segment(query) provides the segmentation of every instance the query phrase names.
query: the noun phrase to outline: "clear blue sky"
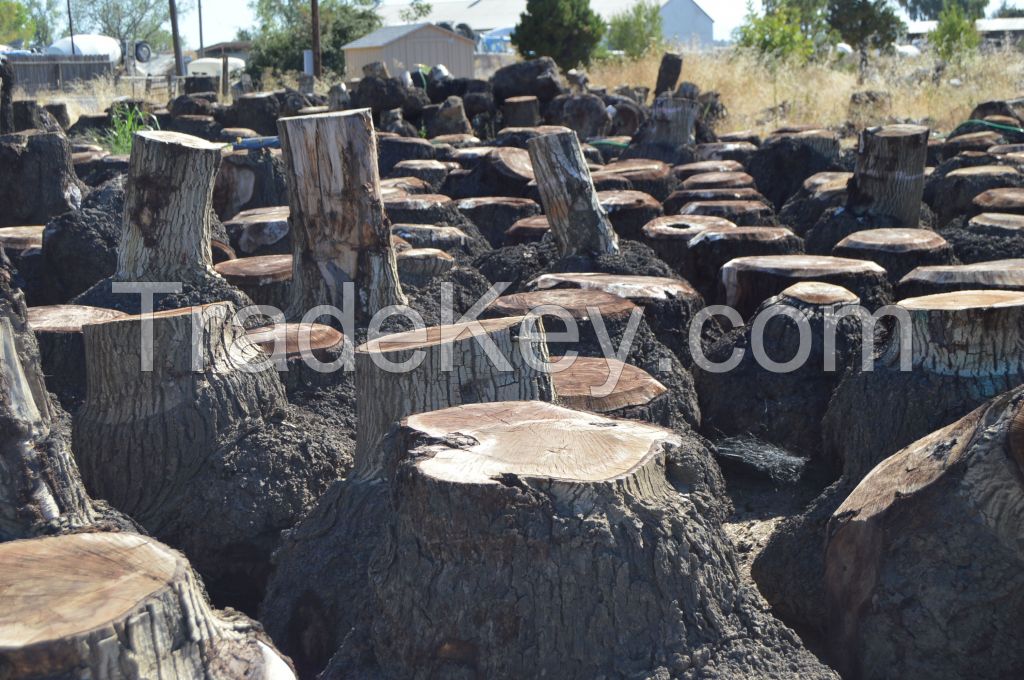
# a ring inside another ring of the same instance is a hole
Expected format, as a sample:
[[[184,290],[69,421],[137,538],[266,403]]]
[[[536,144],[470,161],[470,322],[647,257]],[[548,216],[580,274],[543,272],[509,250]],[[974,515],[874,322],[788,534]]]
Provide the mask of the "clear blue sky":
[[[248,5],[248,0],[205,0],[203,7],[204,40],[207,45],[233,39],[238,29],[251,27],[253,22],[253,14]],[[746,0],[697,0],[715,21],[715,39],[728,39],[734,28],[741,23],[746,12]],[[199,44],[198,14],[195,8],[190,12],[180,17],[180,26],[183,36],[190,48],[197,48]],[[992,0],[989,5],[990,12],[1000,5],[1002,0]],[[1024,5],[1024,0],[1010,0],[1011,5],[1020,6]],[[760,0],[755,0],[755,7],[760,7]]]

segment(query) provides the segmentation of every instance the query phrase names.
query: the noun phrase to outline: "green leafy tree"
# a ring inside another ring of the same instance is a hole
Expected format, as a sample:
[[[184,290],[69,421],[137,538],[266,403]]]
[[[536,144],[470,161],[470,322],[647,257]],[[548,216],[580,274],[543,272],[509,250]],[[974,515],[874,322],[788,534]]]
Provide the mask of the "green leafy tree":
[[[589,0],[528,0],[525,12],[520,15],[520,20],[510,37],[512,43],[524,57],[532,58],[549,55],[560,66],[565,69],[573,68],[580,64],[588,64],[604,34],[605,28],[602,18],[590,8]]]
[[[910,18],[916,20],[937,20],[947,4],[951,2],[957,5],[967,17],[975,19],[983,18],[989,0],[898,0],[900,6],[905,9]]]
[[[60,0],[23,0],[19,3],[28,11],[35,26],[35,31],[31,41],[36,45],[47,46],[53,43],[58,37],[66,32],[66,16],[62,13]]]
[[[608,47],[613,50],[620,50],[630,57],[638,58],[650,50],[659,48],[663,43],[663,28],[659,5],[652,0],[641,0],[628,9],[612,15],[609,21],[607,40]]]
[[[20,3],[7,0],[0,0],[0,43],[8,44],[20,41],[27,44],[33,39],[36,30],[35,23],[27,7]]]
[[[738,46],[755,52],[762,57],[774,61],[807,61],[815,52],[815,41],[804,33],[798,10],[786,3],[776,3],[773,10],[760,15],[755,12],[752,5],[748,3],[745,21],[736,31],[735,38]]]
[[[1024,18],[1024,8],[1011,6],[1008,4],[1007,0],[1003,0],[1002,4],[993,12],[992,17],[995,18]]]
[[[960,62],[965,56],[978,48],[981,42],[981,37],[976,28],[973,20],[967,16],[959,4],[950,2],[939,16],[937,26],[928,36],[929,42],[933,47],[940,58],[946,61]]]
[[[432,11],[432,5],[422,0],[413,0],[408,7],[400,11],[399,15],[403,22],[412,24],[430,15]]]
[[[253,44],[246,70],[258,77],[266,68],[275,72],[300,71],[303,66],[303,51],[312,47],[312,19],[308,0],[257,0],[251,5],[256,13],[257,27],[255,31],[239,31],[239,38],[252,40]],[[380,19],[369,2],[356,3],[339,0],[320,0],[321,48],[322,65],[325,69],[339,73],[344,71],[344,45],[380,27]]]
[[[827,16],[829,24],[843,40],[852,46],[859,56],[859,74],[862,81],[867,67],[869,49],[889,50],[904,33],[906,28],[896,11],[886,0],[829,0]]]

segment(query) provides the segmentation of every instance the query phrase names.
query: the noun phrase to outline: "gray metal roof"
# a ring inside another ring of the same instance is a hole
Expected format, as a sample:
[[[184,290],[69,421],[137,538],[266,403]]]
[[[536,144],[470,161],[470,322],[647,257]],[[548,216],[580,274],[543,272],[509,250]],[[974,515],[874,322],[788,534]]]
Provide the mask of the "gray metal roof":
[[[471,43],[474,42],[465,37],[429,23],[418,23],[414,24],[387,26],[380,28],[356,40],[344,45],[342,49],[350,49],[382,47],[423,28],[429,28],[440,31],[444,31],[452,36]]]

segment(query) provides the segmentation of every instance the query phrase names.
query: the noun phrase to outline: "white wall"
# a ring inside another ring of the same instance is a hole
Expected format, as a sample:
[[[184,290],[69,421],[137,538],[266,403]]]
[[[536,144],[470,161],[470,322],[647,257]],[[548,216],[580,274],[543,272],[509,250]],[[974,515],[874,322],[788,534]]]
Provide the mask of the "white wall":
[[[669,0],[662,7],[660,12],[663,24],[663,35],[666,41],[684,46],[689,46],[694,43],[704,47],[710,47],[713,41],[713,21],[691,0]]]

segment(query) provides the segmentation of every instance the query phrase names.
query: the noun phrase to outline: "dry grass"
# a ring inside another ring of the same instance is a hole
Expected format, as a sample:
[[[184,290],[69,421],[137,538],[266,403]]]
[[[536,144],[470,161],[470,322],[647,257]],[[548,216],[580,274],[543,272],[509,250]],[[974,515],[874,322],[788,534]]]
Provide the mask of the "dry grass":
[[[935,78],[935,60],[925,56],[915,58],[881,57],[875,60],[865,83],[858,86],[854,65],[844,63],[770,66],[740,51],[689,52],[685,55],[683,79],[697,83],[703,91],[717,90],[729,111],[729,117],[720,126],[721,130],[753,129],[763,133],[785,124],[806,124],[837,128],[851,121],[858,126],[883,123],[895,119],[921,121],[940,131],[948,131],[967,118],[975,104],[986,100],[1011,98],[1019,95],[1024,88],[1024,53],[1008,49],[1000,52],[976,55],[960,67],[947,69],[943,76]],[[661,55],[652,54],[639,60],[612,60],[593,65],[589,72],[592,85],[612,88],[622,84],[653,86]],[[875,111],[862,120],[849,121],[848,106],[851,93],[867,89],[885,91],[892,96],[892,111]],[[785,104],[785,111],[781,117],[772,118],[766,111]]]

